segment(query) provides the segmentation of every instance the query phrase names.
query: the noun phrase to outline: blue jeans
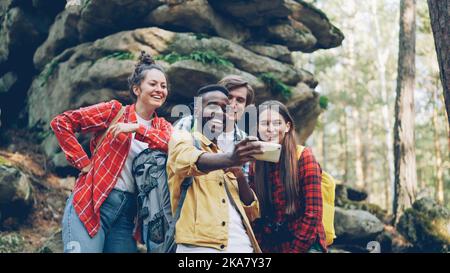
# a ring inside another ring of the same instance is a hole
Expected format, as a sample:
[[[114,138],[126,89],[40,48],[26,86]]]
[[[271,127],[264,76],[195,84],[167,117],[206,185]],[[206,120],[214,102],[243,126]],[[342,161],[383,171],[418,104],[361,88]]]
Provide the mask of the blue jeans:
[[[134,194],[113,189],[100,208],[101,226],[99,230],[95,236],[91,238],[85,228],[75,211],[72,203],[73,197],[73,193],[68,199],[65,209],[62,224],[62,234],[65,253],[124,253],[137,252],[137,247],[136,242],[133,237],[134,221],[137,211],[136,195]]]

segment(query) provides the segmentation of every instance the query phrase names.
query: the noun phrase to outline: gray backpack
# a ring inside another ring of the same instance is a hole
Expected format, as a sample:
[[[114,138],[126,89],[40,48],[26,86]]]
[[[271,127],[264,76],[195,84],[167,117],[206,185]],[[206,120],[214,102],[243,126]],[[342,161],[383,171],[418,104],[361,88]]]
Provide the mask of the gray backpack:
[[[142,243],[146,244],[148,253],[162,253],[175,252],[176,248],[175,239],[175,225],[180,216],[182,206],[188,190],[193,181],[192,177],[187,177],[183,182],[181,188],[181,194],[175,216],[173,216],[171,210],[170,193],[168,187],[166,169],[167,154],[158,150],[146,149],[133,159],[132,171],[138,192],[138,219],[141,230],[142,238]],[[194,143],[196,148],[200,149],[199,143],[195,139]]]

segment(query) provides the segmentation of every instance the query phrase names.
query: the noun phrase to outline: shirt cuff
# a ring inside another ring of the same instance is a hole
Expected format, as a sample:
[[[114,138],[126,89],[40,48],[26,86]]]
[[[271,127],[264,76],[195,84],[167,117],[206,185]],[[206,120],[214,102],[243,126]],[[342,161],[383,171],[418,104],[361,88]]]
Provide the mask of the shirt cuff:
[[[149,128],[141,124],[140,123],[138,130],[137,130],[135,135],[135,139],[141,141],[141,142],[145,142],[145,138],[147,135],[147,131],[148,133]]]
[[[204,151],[203,151],[196,149],[192,152],[189,163],[190,167],[187,176],[196,176],[205,175],[208,173],[202,172],[202,171],[198,169],[197,162],[201,155],[202,155],[208,152]]]
[[[81,171],[84,167],[88,166],[91,162],[87,155],[84,155],[78,159],[74,161],[74,167],[75,167]]]
[[[254,200],[251,204],[247,205],[246,205],[242,202],[241,202],[245,212],[250,222],[252,222],[259,218],[260,218],[260,211],[259,202],[255,193],[252,191],[253,192]]]

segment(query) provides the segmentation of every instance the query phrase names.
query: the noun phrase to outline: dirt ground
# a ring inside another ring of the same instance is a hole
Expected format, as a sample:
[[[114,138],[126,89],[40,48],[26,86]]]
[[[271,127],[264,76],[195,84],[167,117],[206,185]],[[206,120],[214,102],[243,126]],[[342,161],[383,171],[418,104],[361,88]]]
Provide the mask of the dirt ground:
[[[21,219],[13,218],[2,219],[0,226],[0,243],[4,244],[3,248],[0,248],[0,252],[38,252],[52,235],[59,231],[66,200],[72,188],[75,181],[75,177],[70,177],[60,178],[48,171],[47,162],[45,157],[40,151],[36,144],[28,140],[30,136],[25,136],[20,132],[13,132],[8,136],[15,139],[14,146],[8,146],[0,147],[0,155],[1,163],[16,167],[29,176],[32,184],[33,200],[33,207],[30,212]],[[12,246],[8,251],[8,244]]]

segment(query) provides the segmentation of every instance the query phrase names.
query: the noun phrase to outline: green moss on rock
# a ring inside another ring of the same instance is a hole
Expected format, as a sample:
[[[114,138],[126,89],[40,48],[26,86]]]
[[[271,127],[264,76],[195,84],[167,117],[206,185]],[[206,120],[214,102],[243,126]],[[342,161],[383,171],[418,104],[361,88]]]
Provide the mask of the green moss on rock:
[[[155,60],[162,60],[172,64],[179,61],[186,60],[193,60],[200,63],[205,64],[211,64],[219,66],[228,67],[234,67],[233,63],[228,60],[216,52],[212,50],[207,50],[203,51],[194,51],[188,55],[182,55],[176,52],[172,52],[164,55],[156,56]]]
[[[0,233],[0,253],[15,253],[22,252],[24,251],[25,241],[23,237],[19,234],[15,233],[6,234],[4,233]]]
[[[400,233],[411,242],[418,251],[425,252],[448,252],[450,243],[450,212],[445,207],[438,205],[434,200],[427,198],[418,200],[414,203],[413,208],[407,209],[401,217],[397,226]]]
[[[274,76],[272,73],[262,73],[259,77],[266,85],[269,88],[272,93],[276,95],[281,94],[284,98],[289,99],[292,95],[292,89]]]
[[[0,165],[5,166],[12,166],[11,162],[2,156],[0,156]]]

